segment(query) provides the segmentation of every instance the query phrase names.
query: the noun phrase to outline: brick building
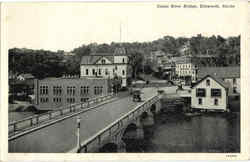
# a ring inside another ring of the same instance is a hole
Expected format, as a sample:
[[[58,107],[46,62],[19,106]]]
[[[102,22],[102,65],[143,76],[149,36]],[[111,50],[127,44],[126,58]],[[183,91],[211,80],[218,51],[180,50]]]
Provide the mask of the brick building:
[[[89,99],[104,95],[107,95],[109,91],[110,93],[109,85],[109,81],[108,79],[100,78],[52,78],[48,79],[38,80],[36,78],[35,83],[35,103],[38,109],[49,110],[76,103],[85,102]]]

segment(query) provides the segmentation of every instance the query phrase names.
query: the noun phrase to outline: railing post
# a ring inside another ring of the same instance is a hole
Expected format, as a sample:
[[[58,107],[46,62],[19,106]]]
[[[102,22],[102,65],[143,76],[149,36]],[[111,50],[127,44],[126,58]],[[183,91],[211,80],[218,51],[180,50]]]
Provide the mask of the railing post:
[[[16,123],[14,123],[13,126],[14,128],[13,129],[15,134],[16,130]]]
[[[109,136],[111,136],[111,131],[112,127],[110,128],[109,129]]]
[[[49,120],[53,119],[52,118],[52,114],[53,113],[49,112]]]
[[[33,118],[30,118],[30,124],[32,127],[33,123]]]
[[[36,119],[36,123],[38,126],[39,122],[39,116],[37,114]]]

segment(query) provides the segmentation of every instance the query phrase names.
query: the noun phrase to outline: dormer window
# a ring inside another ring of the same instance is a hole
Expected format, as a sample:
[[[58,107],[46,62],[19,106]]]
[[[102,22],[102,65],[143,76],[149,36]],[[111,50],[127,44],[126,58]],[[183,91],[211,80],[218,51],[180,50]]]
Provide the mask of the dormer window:
[[[206,85],[209,86],[210,86],[210,80],[208,78],[206,81]]]

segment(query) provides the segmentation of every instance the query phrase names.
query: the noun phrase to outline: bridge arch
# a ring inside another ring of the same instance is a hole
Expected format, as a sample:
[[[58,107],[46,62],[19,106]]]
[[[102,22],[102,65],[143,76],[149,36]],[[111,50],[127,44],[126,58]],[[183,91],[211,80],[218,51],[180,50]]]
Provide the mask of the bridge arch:
[[[115,143],[111,143],[113,142],[109,143],[108,143],[101,147],[99,150],[100,153],[113,153],[118,152],[118,145]]]
[[[141,120],[146,119],[148,116],[148,111],[147,113],[146,111],[142,113],[140,117],[141,117]]]
[[[137,136],[136,132],[138,128],[138,126],[134,123],[130,123],[126,128],[122,135],[122,140],[131,139],[132,138],[136,138],[136,134]]]
[[[122,140],[125,144],[126,153],[127,152],[137,152],[137,151],[140,146],[137,144],[139,144],[141,143],[137,141],[141,138],[143,138],[143,131],[138,124],[132,123],[130,123],[126,128],[122,136]]]

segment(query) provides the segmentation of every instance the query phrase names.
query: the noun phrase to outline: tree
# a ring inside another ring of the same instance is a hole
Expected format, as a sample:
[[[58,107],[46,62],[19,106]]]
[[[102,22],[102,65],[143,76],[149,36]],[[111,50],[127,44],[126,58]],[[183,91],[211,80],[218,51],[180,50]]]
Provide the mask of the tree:
[[[132,77],[136,79],[139,73],[139,70],[143,69],[142,68],[142,63],[144,59],[143,56],[142,52],[137,50],[133,50],[135,51],[130,51],[129,60],[129,64],[131,65],[132,69]]]

